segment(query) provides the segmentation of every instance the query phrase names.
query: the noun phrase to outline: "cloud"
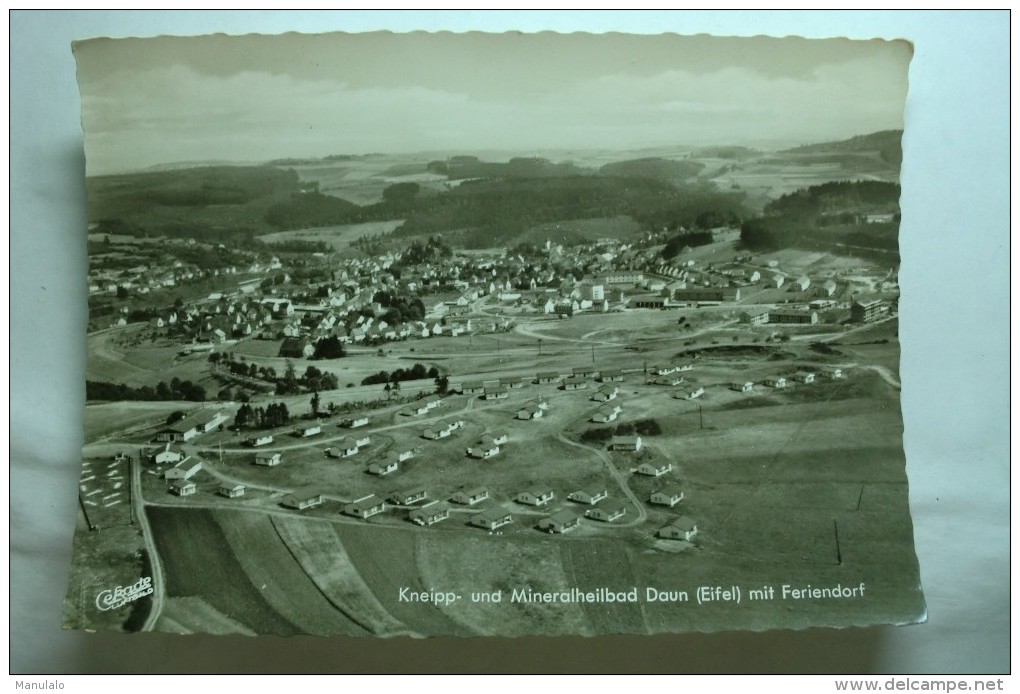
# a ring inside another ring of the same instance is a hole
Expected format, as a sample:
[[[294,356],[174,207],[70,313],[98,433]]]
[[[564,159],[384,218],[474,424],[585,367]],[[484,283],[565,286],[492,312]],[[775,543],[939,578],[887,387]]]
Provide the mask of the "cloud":
[[[334,79],[300,79],[287,75],[246,70],[226,76],[199,73],[182,65],[135,71],[123,68],[83,87],[83,111],[89,172],[144,166],[161,162],[217,159],[244,160],[376,151],[405,152],[432,149],[474,149],[621,148],[662,144],[737,143],[762,140],[806,142],[901,126],[907,70],[880,54],[875,57],[819,66],[804,77],[769,77],[747,67],[729,67],[711,72],[666,71],[646,76],[610,74],[563,83],[559,89],[530,90],[525,99],[509,90],[459,91],[421,87],[354,87],[339,75]]]

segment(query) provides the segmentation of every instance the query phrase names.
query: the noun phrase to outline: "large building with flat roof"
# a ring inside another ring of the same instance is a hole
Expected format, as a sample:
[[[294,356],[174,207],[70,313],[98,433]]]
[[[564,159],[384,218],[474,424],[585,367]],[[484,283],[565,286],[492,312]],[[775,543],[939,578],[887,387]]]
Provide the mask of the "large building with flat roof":
[[[855,301],[851,306],[851,320],[854,322],[868,322],[876,319],[886,314],[888,310],[888,306],[884,301],[878,300],[872,300],[868,301]]]

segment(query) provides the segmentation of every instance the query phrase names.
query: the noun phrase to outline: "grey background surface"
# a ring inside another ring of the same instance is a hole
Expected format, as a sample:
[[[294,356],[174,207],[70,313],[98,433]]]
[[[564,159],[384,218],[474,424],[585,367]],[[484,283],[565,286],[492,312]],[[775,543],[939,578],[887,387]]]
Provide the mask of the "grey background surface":
[[[1005,672],[1009,670],[1009,17],[1007,12],[479,12],[16,12],[11,14],[11,203],[10,236],[11,269],[10,667],[11,673],[208,672],[811,672],[887,673]],[[86,311],[83,158],[71,40],[102,36],[343,30],[363,31],[380,29],[658,32],[907,38],[916,43],[907,102],[902,178],[901,279],[902,402],[915,539],[930,618],[926,624],[904,627],[640,637],[396,640],[93,634],[60,631],[59,618],[69,565],[82,432]]]

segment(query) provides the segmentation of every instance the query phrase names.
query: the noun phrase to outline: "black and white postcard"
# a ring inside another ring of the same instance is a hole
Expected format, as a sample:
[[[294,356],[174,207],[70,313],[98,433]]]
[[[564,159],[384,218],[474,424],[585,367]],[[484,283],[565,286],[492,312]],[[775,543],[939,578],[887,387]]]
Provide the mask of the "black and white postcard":
[[[908,501],[900,401],[898,322],[901,137],[912,46],[905,41],[605,34],[377,34],[97,39],[76,43],[86,160],[89,307],[86,423],[73,561],[62,621],[74,629],[258,635],[437,636],[607,635],[908,624],[926,619]]]

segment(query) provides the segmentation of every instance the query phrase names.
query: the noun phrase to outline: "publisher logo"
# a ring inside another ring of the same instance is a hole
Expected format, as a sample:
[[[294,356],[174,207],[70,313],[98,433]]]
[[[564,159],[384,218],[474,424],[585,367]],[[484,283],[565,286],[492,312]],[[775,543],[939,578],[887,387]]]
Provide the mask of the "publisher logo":
[[[116,609],[136,600],[153,593],[151,577],[144,577],[134,584],[129,586],[119,586],[101,591],[96,597],[95,602],[97,608],[102,611],[107,611]]]

